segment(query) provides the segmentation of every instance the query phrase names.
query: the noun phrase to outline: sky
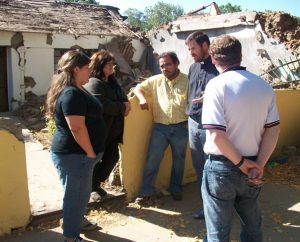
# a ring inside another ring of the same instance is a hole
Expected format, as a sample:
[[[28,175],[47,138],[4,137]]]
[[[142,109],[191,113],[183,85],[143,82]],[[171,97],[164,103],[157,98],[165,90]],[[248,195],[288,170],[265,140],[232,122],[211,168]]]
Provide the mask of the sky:
[[[268,10],[277,11],[281,11],[286,12],[294,16],[300,17],[300,0],[214,0],[219,5],[224,5],[229,2],[233,5],[240,5],[243,11],[251,10],[260,11]],[[99,0],[100,4],[105,5],[109,5],[117,7],[120,9],[120,13],[123,14],[126,9],[131,8],[135,8],[143,12],[146,6],[147,7],[155,5],[159,0]],[[206,1],[186,0],[161,0],[163,2],[182,6],[186,12],[199,8],[199,7],[208,5],[214,1],[210,1],[204,0]]]

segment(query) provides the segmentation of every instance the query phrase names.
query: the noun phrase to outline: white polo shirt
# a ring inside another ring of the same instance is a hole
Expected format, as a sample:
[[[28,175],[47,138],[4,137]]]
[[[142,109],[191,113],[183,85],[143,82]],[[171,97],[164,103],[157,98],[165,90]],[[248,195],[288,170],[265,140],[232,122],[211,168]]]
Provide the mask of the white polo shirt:
[[[242,156],[254,156],[258,154],[260,142],[265,128],[268,128],[279,124],[279,117],[276,105],[275,94],[271,86],[259,77],[245,70],[232,70],[224,73],[212,79],[208,84],[205,91],[202,115],[202,123],[204,129],[219,129],[225,131],[227,136]],[[223,155],[213,141],[209,131],[206,132],[206,142],[204,148],[206,154]]]

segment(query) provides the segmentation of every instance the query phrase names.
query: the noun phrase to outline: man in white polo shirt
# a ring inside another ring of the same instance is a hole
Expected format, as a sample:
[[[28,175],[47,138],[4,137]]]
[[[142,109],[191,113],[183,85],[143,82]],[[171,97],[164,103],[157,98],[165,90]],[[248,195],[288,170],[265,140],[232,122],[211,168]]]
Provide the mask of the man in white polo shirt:
[[[240,218],[242,230],[240,236],[242,242],[262,242],[261,217],[257,199],[259,194],[262,181],[264,167],[275,147],[279,136],[279,120],[274,91],[265,81],[240,66],[242,56],[240,42],[235,38],[227,35],[223,35],[214,39],[210,47],[211,59],[221,74],[209,82],[205,90],[202,117],[202,125],[208,131],[204,151],[208,156],[204,170],[202,184],[202,193],[207,231],[207,242],[216,241],[229,242],[233,210],[235,209]]]

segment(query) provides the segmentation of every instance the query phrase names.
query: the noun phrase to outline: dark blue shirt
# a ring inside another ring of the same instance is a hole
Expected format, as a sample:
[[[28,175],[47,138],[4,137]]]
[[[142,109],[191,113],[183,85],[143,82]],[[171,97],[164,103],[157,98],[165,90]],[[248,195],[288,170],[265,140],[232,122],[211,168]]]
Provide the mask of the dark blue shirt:
[[[193,99],[201,97],[203,94],[207,84],[212,78],[216,77],[219,73],[215,66],[212,63],[210,55],[208,58],[204,60],[205,61],[201,63],[197,62],[191,65],[190,67],[188,76],[189,82],[188,100],[187,113],[192,119],[199,123],[201,123],[202,108],[202,103],[193,103],[192,100]]]
[[[102,114],[102,106],[100,102],[94,97],[86,91],[80,89],[74,86],[67,86],[62,92],[58,98],[56,104],[54,116],[55,121],[56,125],[56,130],[53,139],[51,149],[53,152],[70,154],[71,153],[81,153],[85,154],[84,150],[80,147],[74,138],[70,130],[65,117],[66,116],[76,115],[81,116],[85,116],[85,123],[88,131],[89,137],[95,153],[103,152],[106,135],[106,128]]]

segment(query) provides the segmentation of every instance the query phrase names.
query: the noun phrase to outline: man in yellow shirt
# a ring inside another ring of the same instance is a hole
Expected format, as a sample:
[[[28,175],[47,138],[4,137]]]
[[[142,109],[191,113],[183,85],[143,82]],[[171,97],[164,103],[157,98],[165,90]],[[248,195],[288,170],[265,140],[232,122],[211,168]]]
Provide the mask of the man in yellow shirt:
[[[169,188],[169,190],[174,200],[182,200],[182,181],[184,169],[184,164],[188,139],[187,116],[185,112],[187,103],[188,76],[180,72],[178,68],[179,62],[177,55],[173,52],[164,52],[159,57],[159,64],[162,74],[156,75],[146,80],[140,84],[134,89],[134,93],[139,100],[141,109],[144,110],[149,110],[148,102],[146,98],[147,96],[152,98],[152,108],[154,124],[150,140],[140,193],[137,202],[148,204],[153,202],[155,196],[154,181],[158,172],[162,158],[167,147],[171,145],[173,163]]]

